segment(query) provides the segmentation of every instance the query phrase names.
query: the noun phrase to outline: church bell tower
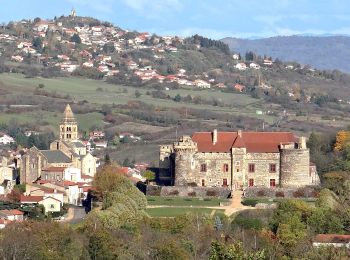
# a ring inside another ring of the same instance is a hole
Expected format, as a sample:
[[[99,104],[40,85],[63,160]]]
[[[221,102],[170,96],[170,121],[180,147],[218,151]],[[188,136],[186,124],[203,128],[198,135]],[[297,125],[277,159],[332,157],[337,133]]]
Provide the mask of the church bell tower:
[[[76,141],[78,138],[78,125],[71,108],[69,104],[68,103],[65,109],[64,114],[64,115],[59,127],[60,127],[60,140],[65,141]]]

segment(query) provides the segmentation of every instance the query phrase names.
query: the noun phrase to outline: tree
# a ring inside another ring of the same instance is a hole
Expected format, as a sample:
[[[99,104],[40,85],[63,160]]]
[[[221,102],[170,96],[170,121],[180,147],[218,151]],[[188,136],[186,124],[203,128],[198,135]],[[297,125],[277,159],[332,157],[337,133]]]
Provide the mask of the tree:
[[[138,98],[142,95],[141,94],[139,90],[136,90],[135,93],[135,97]]]
[[[35,37],[33,40],[32,44],[35,49],[39,51],[43,50],[42,49],[43,41],[42,43],[41,37]]]
[[[180,102],[182,98],[181,95],[177,94],[174,98],[175,103],[176,102]]]
[[[74,42],[78,44],[81,44],[81,39],[79,35],[75,33],[70,39],[71,42]]]
[[[266,259],[266,257],[264,249],[260,250],[258,250],[255,252],[247,252],[243,247],[242,243],[238,242],[236,242],[229,244],[225,244],[221,242],[217,241],[213,241],[211,244],[209,260],[232,260],[236,259],[249,260],[249,259],[260,260]]]
[[[156,175],[155,174],[153,171],[149,170],[148,170],[144,172],[143,176],[146,178],[147,182],[149,182],[155,180]]]
[[[334,148],[335,151],[342,151],[349,142],[350,140],[350,132],[342,130],[338,132],[336,136],[336,142]]]

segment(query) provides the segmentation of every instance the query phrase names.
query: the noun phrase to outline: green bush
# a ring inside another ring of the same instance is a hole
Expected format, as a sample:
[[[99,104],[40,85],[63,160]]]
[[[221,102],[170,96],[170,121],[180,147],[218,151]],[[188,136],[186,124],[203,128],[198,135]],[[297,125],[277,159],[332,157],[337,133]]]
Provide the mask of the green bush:
[[[244,199],[242,202],[243,205],[248,206],[253,206],[253,207],[259,202],[258,199],[246,198],[248,199]]]

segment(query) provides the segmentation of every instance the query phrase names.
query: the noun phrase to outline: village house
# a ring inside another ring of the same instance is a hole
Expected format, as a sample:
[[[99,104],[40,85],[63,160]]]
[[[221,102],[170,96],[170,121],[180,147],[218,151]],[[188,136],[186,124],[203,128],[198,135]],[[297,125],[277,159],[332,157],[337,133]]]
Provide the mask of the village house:
[[[350,250],[350,235],[336,234],[318,234],[313,240],[313,246],[316,247],[324,247],[328,246],[333,247],[345,247]]]
[[[207,82],[203,80],[198,79],[194,81],[194,85],[200,88],[209,88],[211,87],[210,83]]]
[[[16,143],[15,142],[14,138],[13,138],[10,136],[4,133],[0,132],[0,145],[8,145],[12,143]]]
[[[249,66],[251,69],[258,69],[256,70],[260,69],[260,65],[256,63],[250,63]]]
[[[24,212],[20,210],[16,209],[3,209],[5,210],[0,210],[0,219],[4,220],[15,221],[23,221],[24,219],[23,214],[24,216]]]
[[[241,84],[237,83],[234,85],[234,89],[240,92],[243,92],[245,88],[245,86]]]
[[[235,66],[235,68],[241,71],[243,71],[247,69],[247,68],[246,64],[241,62],[242,63],[237,63]]]
[[[256,186],[273,188],[278,186],[283,187],[303,187],[309,185],[319,185],[320,181],[317,173],[310,170],[310,159],[309,150],[306,146],[306,141],[305,137],[298,138],[289,132],[245,132],[241,131],[233,132],[219,132],[215,130],[212,132],[197,132],[190,136],[184,136],[171,145],[160,145],[160,158],[159,165],[161,173],[170,174],[172,181],[174,185],[184,185],[193,184],[198,186],[219,187],[228,187],[231,189],[237,189]]]
[[[43,205],[44,209],[44,213],[46,214],[50,212],[60,212],[61,210],[61,202],[58,200],[51,197],[35,196],[29,196],[21,195],[20,198],[20,202],[22,205],[26,205],[30,204],[34,205],[36,204]]]

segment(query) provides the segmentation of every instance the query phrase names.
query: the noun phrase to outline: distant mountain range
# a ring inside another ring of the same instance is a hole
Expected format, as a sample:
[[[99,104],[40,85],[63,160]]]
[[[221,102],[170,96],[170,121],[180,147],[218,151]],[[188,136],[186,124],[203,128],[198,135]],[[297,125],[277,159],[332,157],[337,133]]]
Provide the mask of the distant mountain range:
[[[238,52],[243,55],[248,51],[252,51],[260,55],[267,55],[285,61],[295,61],[304,64],[308,64],[319,69],[327,69],[331,70],[336,69],[346,72],[350,72],[350,36],[278,36],[276,37],[257,39],[241,39],[228,37],[221,40],[225,43],[228,44],[232,52]]]

